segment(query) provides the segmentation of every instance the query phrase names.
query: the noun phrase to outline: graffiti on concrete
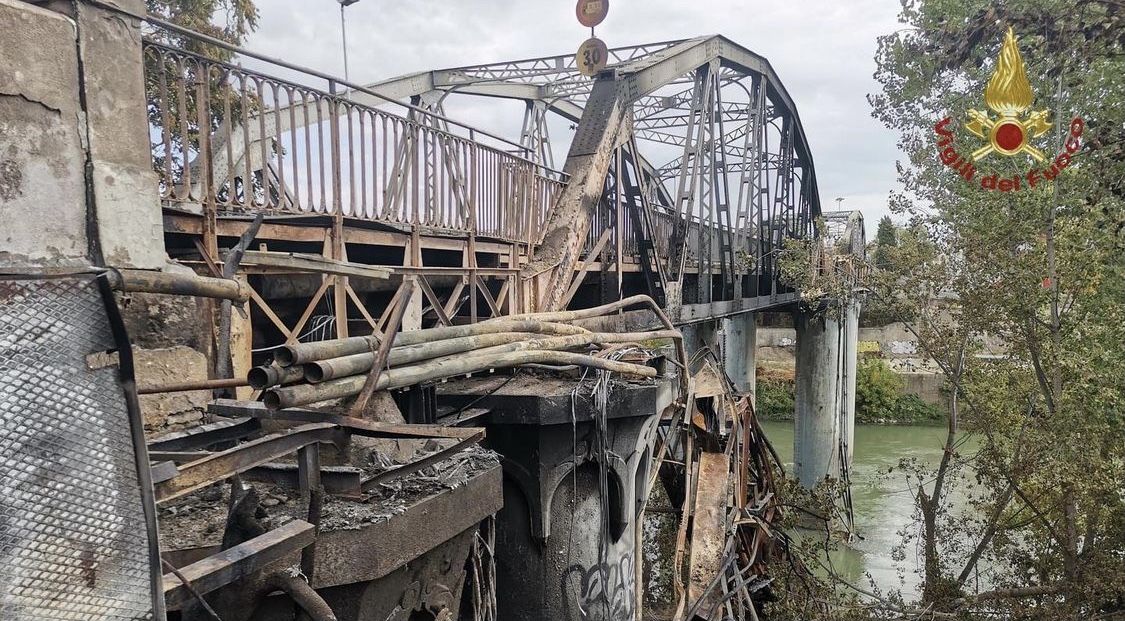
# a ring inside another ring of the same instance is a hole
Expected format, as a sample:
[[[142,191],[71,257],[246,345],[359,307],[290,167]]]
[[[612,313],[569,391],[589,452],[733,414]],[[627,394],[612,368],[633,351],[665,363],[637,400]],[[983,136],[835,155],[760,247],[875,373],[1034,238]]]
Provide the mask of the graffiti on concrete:
[[[569,567],[564,575],[563,584],[564,592],[576,593],[573,587],[577,586],[576,594],[579,604],[586,613],[587,618],[616,619],[630,619],[634,617],[635,603],[635,572],[633,555],[625,552],[614,563],[600,562],[588,567],[575,564]],[[579,581],[576,586],[572,580],[575,576]]]

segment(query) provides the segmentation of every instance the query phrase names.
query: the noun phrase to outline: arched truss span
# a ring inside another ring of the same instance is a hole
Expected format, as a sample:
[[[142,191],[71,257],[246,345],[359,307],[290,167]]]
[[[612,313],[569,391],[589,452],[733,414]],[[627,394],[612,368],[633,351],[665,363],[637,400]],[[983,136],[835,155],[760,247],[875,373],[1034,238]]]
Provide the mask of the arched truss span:
[[[570,180],[551,210],[530,271],[541,279],[539,308],[565,308],[581,281],[585,266],[595,259],[616,265],[619,296],[623,263],[639,264],[649,292],[670,306],[731,301],[741,310],[745,298],[778,299],[776,258],[784,239],[815,235],[814,221],[821,213],[813,160],[795,105],[767,60],[719,35],[612,49],[608,68],[592,79],[579,74],[572,54],[414,73],[371,85],[371,89],[389,98],[410,100],[438,112],[451,94],[520,100],[526,104],[520,141],[528,153],[549,169],[554,165],[547,118],[555,114],[578,124],[563,169]],[[355,92],[357,102],[379,104],[372,96]]]

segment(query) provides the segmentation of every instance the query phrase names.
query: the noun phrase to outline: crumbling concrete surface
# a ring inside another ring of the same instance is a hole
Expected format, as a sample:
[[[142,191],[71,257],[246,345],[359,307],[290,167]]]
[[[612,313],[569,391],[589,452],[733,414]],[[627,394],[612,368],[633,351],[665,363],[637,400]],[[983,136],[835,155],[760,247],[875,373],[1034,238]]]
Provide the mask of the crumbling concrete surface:
[[[79,106],[79,76],[75,45],[77,33],[73,22],[61,14],[41,9],[17,0],[0,0],[0,77],[0,223],[0,264],[87,264],[83,128]]]
[[[207,358],[200,352],[184,346],[166,348],[153,350],[134,348],[135,373],[139,385],[163,385],[208,379]],[[211,398],[210,390],[191,391],[143,395],[139,397],[146,431],[153,432],[171,431],[198,424],[202,421],[204,411]]]
[[[0,219],[5,225],[0,237],[0,262],[11,264],[78,265],[101,261],[110,266],[159,269],[166,264],[157,178],[152,168],[146,109],[139,23],[102,9],[78,4],[75,18],[16,0],[0,0],[0,143]],[[129,0],[124,8],[143,13],[145,3]]]
[[[140,28],[139,22],[108,11],[78,4],[78,32],[86,102],[94,218],[97,225],[101,253],[107,265],[160,270],[166,263],[157,177],[152,168],[151,151],[147,120]],[[134,13],[146,13],[145,3],[139,0],[118,0],[117,4]]]

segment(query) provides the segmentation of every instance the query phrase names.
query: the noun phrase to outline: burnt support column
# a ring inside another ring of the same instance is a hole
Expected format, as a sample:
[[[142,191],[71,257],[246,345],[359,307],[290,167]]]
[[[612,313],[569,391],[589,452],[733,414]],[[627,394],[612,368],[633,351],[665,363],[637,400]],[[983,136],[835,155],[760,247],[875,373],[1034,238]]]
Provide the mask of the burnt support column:
[[[719,324],[721,320],[707,320],[680,327],[689,359],[695,359],[698,352],[704,349],[710,349],[718,356],[722,356]]]
[[[723,356],[726,373],[740,393],[753,395],[756,387],[756,313],[743,313],[722,320],[723,346]]]
[[[846,305],[843,312],[843,334],[841,355],[843,359],[844,374],[841,387],[843,393],[842,404],[843,427],[844,431],[843,437],[846,443],[846,464],[850,466],[854,451],[854,443],[858,349],[859,317],[861,306],[860,300],[853,300]]]
[[[498,618],[516,620],[605,621],[635,618],[638,605],[637,513],[641,504],[660,412],[670,403],[673,392],[667,384],[614,383],[610,386],[603,425],[597,422],[600,414],[590,378],[575,389],[575,381],[546,378],[518,377],[503,387],[504,378],[465,381],[442,386],[439,401],[442,406],[474,402],[473,407],[491,410],[487,425],[487,446],[502,455],[504,468],[504,507],[497,516]]]

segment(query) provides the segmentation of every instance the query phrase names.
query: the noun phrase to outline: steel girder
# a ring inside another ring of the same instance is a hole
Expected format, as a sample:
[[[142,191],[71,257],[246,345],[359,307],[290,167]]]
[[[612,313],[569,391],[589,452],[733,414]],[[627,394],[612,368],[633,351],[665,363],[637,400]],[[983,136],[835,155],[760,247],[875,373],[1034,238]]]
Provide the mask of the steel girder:
[[[534,269],[555,264],[555,274],[572,270],[587,236],[592,214],[614,186],[615,154],[592,159],[591,147],[616,149],[635,141],[640,145],[627,157],[637,163],[637,181],[646,191],[653,215],[674,218],[673,237],[656,271],[673,281],[681,280],[689,259],[693,257],[698,284],[693,297],[699,302],[740,296],[741,274],[750,273],[774,278],[777,254],[784,239],[816,234],[812,223],[821,211],[811,152],[794,103],[767,60],[719,35],[611,49],[609,67],[594,80],[578,74],[572,54],[416,73],[371,85],[370,89],[390,98],[403,99],[436,92],[522,100],[527,104],[520,141],[532,158],[549,167],[552,159],[546,120],[548,111],[578,124],[577,149],[573,143],[564,170],[586,190],[563,195],[553,208]],[[548,291],[540,302],[549,309],[564,297]],[[546,289],[566,289],[570,279],[552,277]],[[719,272],[721,285],[712,290],[710,274]],[[680,147],[679,155],[668,159],[669,147]],[[370,95],[355,93],[356,101],[374,100]],[[603,97],[592,97],[598,84],[603,84]]]

